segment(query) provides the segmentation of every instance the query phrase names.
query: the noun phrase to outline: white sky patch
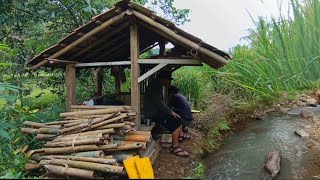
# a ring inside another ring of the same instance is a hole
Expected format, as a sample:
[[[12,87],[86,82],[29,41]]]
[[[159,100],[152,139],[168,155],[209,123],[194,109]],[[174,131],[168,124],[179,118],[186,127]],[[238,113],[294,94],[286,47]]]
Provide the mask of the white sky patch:
[[[227,51],[235,45],[247,43],[245,40],[240,39],[248,35],[248,29],[254,29],[255,27],[254,23],[248,13],[248,11],[256,22],[259,16],[266,17],[279,17],[280,5],[282,2],[281,11],[283,16],[288,18],[288,10],[289,0],[216,0],[175,0],[174,6],[180,9],[184,8],[192,10],[188,17],[192,20],[178,27],[200,38],[206,42],[222,50]]]

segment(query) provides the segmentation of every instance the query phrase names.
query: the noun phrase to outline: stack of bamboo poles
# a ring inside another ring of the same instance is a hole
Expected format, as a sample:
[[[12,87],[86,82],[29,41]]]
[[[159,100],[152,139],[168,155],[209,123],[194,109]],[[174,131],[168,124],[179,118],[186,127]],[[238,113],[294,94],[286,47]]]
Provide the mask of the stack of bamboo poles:
[[[114,108],[61,113],[60,116],[63,120],[46,123],[41,123],[26,121],[23,123],[28,128],[21,128],[22,133],[36,135],[36,139],[42,141],[46,141],[43,148],[39,149],[31,150],[26,154],[32,158],[26,165],[26,170],[32,171],[39,170],[46,173],[40,177],[48,177],[53,178],[64,177],[73,177],[94,179],[103,175],[107,174],[125,175],[126,173],[121,162],[125,159],[133,156],[125,153],[129,150],[135,150],[136,151],[146,149],[146,143],[151,141],[151,136],[150,132],[138,131],[135,130],[135,123],[131,121],[136,117],[128,108]]]

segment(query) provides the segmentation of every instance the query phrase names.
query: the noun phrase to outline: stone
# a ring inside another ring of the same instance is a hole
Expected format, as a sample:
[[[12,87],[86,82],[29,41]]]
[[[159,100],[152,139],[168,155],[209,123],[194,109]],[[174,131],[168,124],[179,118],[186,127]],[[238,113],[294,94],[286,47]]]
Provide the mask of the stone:
[[[300,97],[299,100],[303,102],[306,102],[307,100],[307,98],[305,97]]]
[[[306,103],[299,100],[298,102],[297,100],[297,105],[301,107],[306,105]]]
[[[302,129],[299,129],[295,131],[295,134],[299,135],[301,137],[309,137],[309,134],[307,133]]]
[[[265,166],[270,172],[272,177],[275,177],[280,171],[280,163],[281,155],[279,150],[273,149],[275,150],[270,151],[268,154],[267,161]]]
[[[320,103],[320,90],[317,90],[315,93],[315,99],[319,105]]]
[[[291,110],[290,108],[280,107],[279,111],[286,114]]]
[[[313,106],[314,108],[317,104],[317,101],[316,100],[312,98],[313,99],[307,99],[306,103],[307,103],[308,106]]]
[[[301,108],[300,116],[305,117],[309,118],[307,117],[313,117],[314,115],[313,111],[311,111],[311,110],[307,108],[303,108],[302,110]]]

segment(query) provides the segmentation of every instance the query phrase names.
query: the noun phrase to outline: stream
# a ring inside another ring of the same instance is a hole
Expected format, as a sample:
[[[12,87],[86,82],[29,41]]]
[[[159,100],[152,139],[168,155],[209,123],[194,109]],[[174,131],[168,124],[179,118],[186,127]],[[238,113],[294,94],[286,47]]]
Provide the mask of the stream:
[[[287,115],[275,112],[269,114],[260,120],[253,120],[247,123],[245,127],[229,136],[223,143],[219,150],[208,156],[206,160],[206,170],[204,178],[207,179],[221,179],[225,180],[232,179],[270,179],[269,174],[263,169],[269,151],[273,149],[279,149],[281,152],[281,164],[280,174],[274,179],[294,179],[313,178],[320,175],[320,167],[315,164],[319,155],[316,155],[320,150],[312,150],[307,147],[307,141],[302,138],[297,136],[294,132],[296,129],[304,127],[303,121],[299,115],[301,110],[300,108],[296,108],[288,113]],[[320,107],[309,108],[318,116],[320,115]]]

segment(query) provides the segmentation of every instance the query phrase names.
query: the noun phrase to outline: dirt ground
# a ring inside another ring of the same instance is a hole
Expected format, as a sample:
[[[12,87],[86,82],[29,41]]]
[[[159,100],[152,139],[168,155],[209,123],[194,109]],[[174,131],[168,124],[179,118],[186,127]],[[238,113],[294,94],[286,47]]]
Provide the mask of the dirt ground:
[[[193,152],[197,142],[201,139],[201,135],[194,130],[193,129],[189,129],[189,134],[191,137],[191,139],[185,141],[181,144],[181,148],[188,152],[191,156],[187,158],[183,157],[179,157],[170,152],[169,148],[162,148],[156,160],[153,165],[153,167],[156,179],[183,179],[187,177],[194,167],[192,163],[196,161],[196,156],[194,152]]]

